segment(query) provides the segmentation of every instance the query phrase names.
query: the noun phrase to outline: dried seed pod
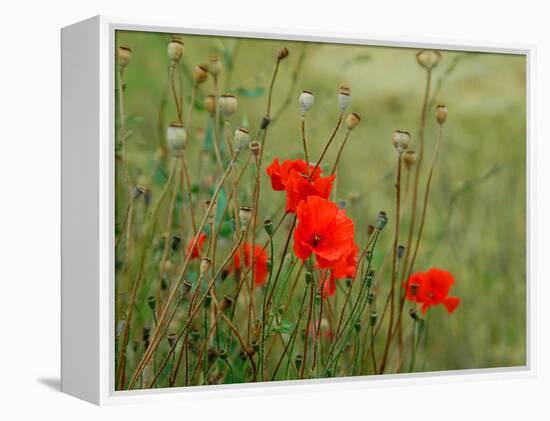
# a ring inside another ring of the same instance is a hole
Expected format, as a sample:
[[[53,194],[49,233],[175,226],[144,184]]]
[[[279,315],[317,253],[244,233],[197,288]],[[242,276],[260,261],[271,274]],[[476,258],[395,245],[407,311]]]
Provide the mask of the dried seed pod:
[[[309,91],[302,91],[302,92],[299,98],[300,108],[302,114],[304,114],[313,106],[315,98],[313,93]]]
[[[244,231],[250,220],[252,215],[252,207],[242,206],[239,209],[239,217],[242,229]]]
[[[448,109],[447,106],[443,105],[437,105],[435,114],[437,122],[441,125],[443,125],[446,121],[448,113]]]
[[[201,257],[199,272],[201,277],[205,277],[211,265],[211,259],[207,257],[203,257],[202,259]]]
[[[238,103],[236,97],[231,94],[223,94],[218,101],[218,105],[221,113],[226,120],[228,119],[236,112]]]
[[[239,127],[235,130],[234,137],[234,145],[236,150],[240,150],[243,149],[249,145],[251,137],[250,138],[249,130],[245,128],[241,127]]]
[[[265,130],[269,125],[270,121],[271,121],[269,116],[264,116],[261,121],[261,122],[260,126],[261,130]]]
[[[177,334],[175,333],[170,333],[169,335],[168,333],[167,340],[170,347],[171,348],[175,345],[177,337]]]
[[[395,130],[392,135],[392,142],[395,148],[399,154],[403,153],[404,150],[406,150],[410,142],[411,137],[410,133],[405,131],[399,130]]]
[[[231,296],[225,295],[220,304],[220,311],[224,311],[230,308],[233,304],[233,300]]]
[[[175,156],[181,156],[182,152],[185,148],[187,140],[187,132],[182,123],[174,122],[170,124],[167,130],[166,138],[167,144],[171,152]]]
[[[183,55],[184,49],[184,43],[180,36],[173,36],[169,42],[167,48],[167,52],[170,59],[173,64],[178,63]]]
[[[352,130],[353,129],[358,125],[361,120],[361,119],[359,115],[355,113],[352,113],[347,116],[346,121],[347,126],[348,130]]]
[[[412,168],[416,163],[417,159],[417,155],[416,151],[411,149],[407,149],[404,153],[402,158],[404,163],[408,169]]]
[[[195,67],[193,71],[192,76],[194,81],[197,85],[203,83],[207,80],[208,76],[209,69],[206,65],[200,64]]]
[[[341,112],[345,111],[345,110],[351,102],[351,93],[350,88],[344,85],[339,88],[338,95],[338,102],[339,108]]]
[[[205,108],[209,114],[214,115],[215,115],[216,111],[216,99],[215,95],[207,95],[204,102]]]
[[[277,59],[280,61],[286,58],[289,54],[289,50],[285,47],[284,47],[278,51]]]
[[[125,68],[130,61],[132,56],[132,52],[131,48],[126,45],[120,45],[117,50],[117,61],[118,65],[122,68]]]
[[[182,296],[186,296],[191,290],[192,288],[192,284],[189,280],[185,280],[182,285],[182,292],[181,290]]]
[[[218,56],[216,55],[210,55],[208,58],[208,69],[211,74],[216,78],[219,74],[221,70],[221,64]]]
[[[405,246],[403,245],[398,245],[397,250],[397,257],[398,259],[402,259],[404,255],[405,251]]]
[[[441,58],[441,54],[435,50],[420,50],[416,55],[416,59],[419,65],[429,70],[430,70],[437,66]]]
[[[258,141],[252,141],[249,145],[249,147],[254,156],[257,157],[259,156],[261,149],[261,143]]]

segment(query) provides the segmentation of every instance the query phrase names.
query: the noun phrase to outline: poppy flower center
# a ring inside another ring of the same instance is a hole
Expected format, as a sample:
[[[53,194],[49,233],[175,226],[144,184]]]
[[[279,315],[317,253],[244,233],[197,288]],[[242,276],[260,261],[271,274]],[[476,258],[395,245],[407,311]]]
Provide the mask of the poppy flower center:
[[[322,238],[320,234],[319,233],[315,233],[312,239],[312,244],[314,247],[318,245]]]

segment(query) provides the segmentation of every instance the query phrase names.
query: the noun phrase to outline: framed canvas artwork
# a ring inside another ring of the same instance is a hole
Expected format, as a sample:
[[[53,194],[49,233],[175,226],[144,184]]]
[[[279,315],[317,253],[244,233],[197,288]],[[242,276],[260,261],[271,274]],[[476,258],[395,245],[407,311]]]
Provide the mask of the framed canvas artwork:
[[[256,33],[236,28],[198,28],[97,17],[62,29],[62,193],[63,197],[62,328],[62,390],[95,403],[204,394],[254,392],[273,386],[284,389],[366,384],[382,377],[399,382],[442,375],[494,375],[531,371],[528,237],[529,105],[531,47],[520,47],[423,43],[416,40],[386,40],[349,35]]]

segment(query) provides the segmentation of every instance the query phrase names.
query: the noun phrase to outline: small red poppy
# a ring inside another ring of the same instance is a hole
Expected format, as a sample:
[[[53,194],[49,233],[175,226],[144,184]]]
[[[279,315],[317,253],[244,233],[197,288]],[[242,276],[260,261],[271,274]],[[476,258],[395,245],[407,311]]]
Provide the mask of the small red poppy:
[[[287,160],[280,164],[278,158],[275,158],[271,164],[267,167],[266,172],[270,177],[273,190],[280,191],[285,190],[289,175],[291,171],[296,171],[299,173],[309,175],[308,170],[308,166],[304,160]],[[311,178],[314,179],[318,177],[321,171],[318,167]],[[309,165],[309,171],[313,171],[314,167],[315,166]]]
[[[433,268],[426,272],[419,272],[411,275],[406,285],[406,298],[410,301],[422,304],[422,313],[425,314],[428,308],[435,305],[443,304],[449,313],[453,313],[461,301],[459,297],[448,296],[450,289],[454,282],[454,277],[448,272],[437,268]]]
[[[254,248],[254,257],[255,261],[254,276],[254,282],[255,286],[260,286],[264,284],[266,280],[268,272],[268,257],[265,249],[261,246],[256,244]],[[252,247],[250,243],[244,243],[245,264],[248,269],[251,264],[251,253]],[[233,257],[234,261],[231,270],[241,270],[241,248],[239,248]]]
[[[298,223],[294,233],[294,251],[297,257],[304,261],[314,252],[318,266],[322,269],[332,268],[341,264],[340,260],[345,259],[352,252],[355,245],[354,238],[354,225],[352,220],[332,202],[319,196],[310,196],[299,204],[296,211]]]
[[[194,238],[190,240],[186,249],[186,254],[188,254],[191,252],[191,260],[192,259],[200,258],[204,247],[204,243],[207,237],[207,233],[199,233],[197,242],[193,248],[192,253],[191,250],[191,246],[192,246],[194,239]]]

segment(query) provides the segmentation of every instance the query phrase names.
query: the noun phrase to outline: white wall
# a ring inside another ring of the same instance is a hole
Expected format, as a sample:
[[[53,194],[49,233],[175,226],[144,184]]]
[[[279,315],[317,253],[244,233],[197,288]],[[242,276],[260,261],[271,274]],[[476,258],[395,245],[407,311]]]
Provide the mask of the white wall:
[[[0,417],[4,419],[98,419],[112,420],[213,419],[302,419],[417,419],[547,419],[550,412],[546,401],[550,387],[550,367],[544,357],[550,354],[548,334],[550,292],[545,238],[548,234],[549,206],[547,180],[550,155],[548,123],[550,112],[547,98],[550,91],[550,34],[543,1],[423,1],[399,0],[370,2],[363,0],[313,2],[286,0],[268,2],[236,0],[203,0],[151,1],[135,0],[76,2],[19,0],[3,3],[1,31],[0,112],[0,248]],[[60,239],[59,211],[60,159],[59,123],[60,27],[99,13],[177,19],[209,23],[230,23],[272,27],[322,29],[439,39],[478,40],[537,44],[536,143],[535,161],[538,165],[537,214],[534,279],[536,283],[538,377],[529,379],[475,382],[403,387],[384,387],[353,391],[245,398],[236,401],[218,400],[213,404],[199,401],[187,404],[146,405],[99,409],[53,390],[59,375]]]

